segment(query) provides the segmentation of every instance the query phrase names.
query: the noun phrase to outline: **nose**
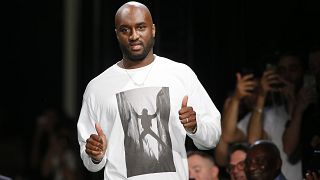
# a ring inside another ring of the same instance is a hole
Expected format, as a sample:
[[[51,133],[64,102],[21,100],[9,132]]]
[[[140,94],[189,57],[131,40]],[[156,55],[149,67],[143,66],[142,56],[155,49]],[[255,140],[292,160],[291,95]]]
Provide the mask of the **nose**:
[[[137,40],[139,37],[139,33],[134,29],[130,32],[132,32],[129,37],[130,40],[133,41]]]
[[[189,180],[195,180],[195,177],[192,171],[193,170],[189,170]]]
[[[257,169],[257,164],[255,163],[251,163],[248,167],[250,171]]]

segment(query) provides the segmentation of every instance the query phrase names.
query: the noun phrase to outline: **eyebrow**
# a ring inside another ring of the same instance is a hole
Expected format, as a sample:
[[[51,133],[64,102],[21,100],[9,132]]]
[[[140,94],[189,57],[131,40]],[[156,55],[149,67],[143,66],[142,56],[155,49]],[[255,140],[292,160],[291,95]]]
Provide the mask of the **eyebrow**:
[[[148,23],[144,22],[138,22],[140,23],[136,23],[134,26],[146,25]],[[118,28],[125,27],[129,27],[130,25],[125,24],[121,24]]]

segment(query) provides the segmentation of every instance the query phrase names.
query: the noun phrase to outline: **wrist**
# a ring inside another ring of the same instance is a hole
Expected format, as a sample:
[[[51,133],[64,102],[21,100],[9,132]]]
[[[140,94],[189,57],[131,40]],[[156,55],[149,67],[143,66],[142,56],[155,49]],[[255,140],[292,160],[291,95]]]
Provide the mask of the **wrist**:
[[[188,130],[189,133],[194,134],[195,134],[197,130],[197,126],[196,124],[193,130]]]
[[[103,159],[97,160],[96,160],[92,158],[91,157],[91,161],[95,164],[99,164],[102,160]]]
[[[257,107],[255,107],[253,108],[254,112],[261,113],[259,114],[263,113],[263,108]]]

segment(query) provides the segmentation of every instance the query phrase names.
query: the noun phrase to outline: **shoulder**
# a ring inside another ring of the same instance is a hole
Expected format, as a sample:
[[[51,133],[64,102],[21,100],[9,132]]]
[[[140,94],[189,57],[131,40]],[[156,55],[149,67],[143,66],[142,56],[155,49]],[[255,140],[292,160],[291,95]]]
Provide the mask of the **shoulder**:
[[[156,57],[157,62],[159,67],[166,68],[168,70],[173,70],[177,72],[182,72],[186,73],[195,74],[191,67],[190,67],[186,64],[172,60],[168,58],[155,55]]]
[[[96,91],[96,90],[101,88],[102,85],[104,87],[107,83],[108,85],[108,81],[112,80],[116,75],[119,71],[116,64],[114,64],[98,75],[91,80],[89,82],[86,87],[85,91],[84,96],[88,96]]]

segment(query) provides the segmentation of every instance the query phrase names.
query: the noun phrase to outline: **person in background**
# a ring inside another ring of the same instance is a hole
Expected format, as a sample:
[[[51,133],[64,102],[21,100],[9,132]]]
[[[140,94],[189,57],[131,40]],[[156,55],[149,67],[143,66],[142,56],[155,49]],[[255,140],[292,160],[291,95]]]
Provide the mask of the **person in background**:
[[[246,180],[245,167],[245,161],[247,154],[248,148],[249,148],[248,144],[244,143],[236,143],[231,146],[229,156],[229,164],[227,168],[227,170],[230,175],[231,180]]]
[[[186,65],[157,55],[153,53],[153,48],[156,31],[149,9],[141,3],[130,1],[121,6],[115,14],[115,32],[122,54],[122,59],[89,82],[84,93],[82,106],[77,126],[81,157],[84,165],[89,171],[96,172],[104,168],[104,179],[126,179],[145,180],[149,179],[158,180],[175,180],[188,179],[188,165],[185,144],[185,139],[188,135],[199,149],[213,149],[218,142],[221,134],[220,114],[204,88],[191,68]]]
[[[235,89],[232,95],[227,98],[224,103],[222,117],[222,132],[220,140],[214,152],[214,156],[217,164],[223,167],[227,166],[229,162],[229,149],[232,144],[246,141],[246,137],[244,133],[236,125],[241,121],[243,117],[248,115],[252,111],[254,111],[254,106],[257,98],[258,84],[258,80],[253,73],[236,73],[236,77],[237,81],[236,82]]]
[[[214,160],[212,156],[204,152],[200,151],[189,151],[187,155],[188,159],[189,175],[189,180],[218,180],[219,178],[219,168],[215,165]]]
[[[297,152],[297,151],[301,150],[303,174],[305,178],[306,178],[314,173],[320,175],[320,110],[320,101],[319,97],[320,91],[320,47],[309,50],[309,72],[304,75],[304,80],[302,88],[298,92],[295,105],[294,110],[291,115],[291,118],[286,127],[283,137],[284,150],[287,155],[291,156]]]
[[[293,53],[284,53],[279,56],[277,64],[279,66],[271,66],[267,64],[261,76],[253,78],[254,75],[241,76],[241,73],[237,74],[237,85],[234,95],[227,99],[224,108],[222,115],[222,134],[218,145],[215,150],[215,156],[217,164],[225,167],[228,154],[228,148],[231,144],[239,142],[246,142],[251,144],[258,140],[264,139],[268,139],[275,143],[280,151],[283,160],[282,171],[290,180],[298,180],[302,179],[301,161],[296,162],[296,164],[292,164],[283,150],[282,136],[287,122],[290,118],[290,114],[295,101],[296,86],[301,85],[301,80],[303,76],[303,70],[301,62],[298,56]],[[239,110],[242,106],[239,99],[252,99],[250,105],[250,110],[243,118],[239,119]],[[256,86],[253,85],[254,79],[256,80]],[[249,95],[248,91],[252,93]]]
[[[283,174],[290,180],[298,180],[302,179],[302,171],[301,162],[298,157],[294,162],[284,151],[283,146],[283,136],[288,120],[290,120],[298,90],[302,83],[304,72],[303,64],[302,64],[301,59],[296,53],[288,52],[284,52],[279,55],[277,61],[277,65],[273,68],[266,66],[267,71],[263,73],[261,84],[260,86],[263,90],[258,97],[256,105],[256,111],[252,113],[251,117],[244,120],[239,123],[238,126],[243,132],[247,132],[248,143],[251,144],[258,140],[267,139],[273,142],[277,146],[280,151],[281,159],[283,160],[282,169]]]
[[[259,140],[261,141],[257,141],[253,144],[252,144],[247,153],[247,157],[245,161],[245,169],[247,177],[248,180],[286,180],[285,176],[281,173],[282,160],[281,159],[279,150],[275,144],[270,141],[264,140]]]

